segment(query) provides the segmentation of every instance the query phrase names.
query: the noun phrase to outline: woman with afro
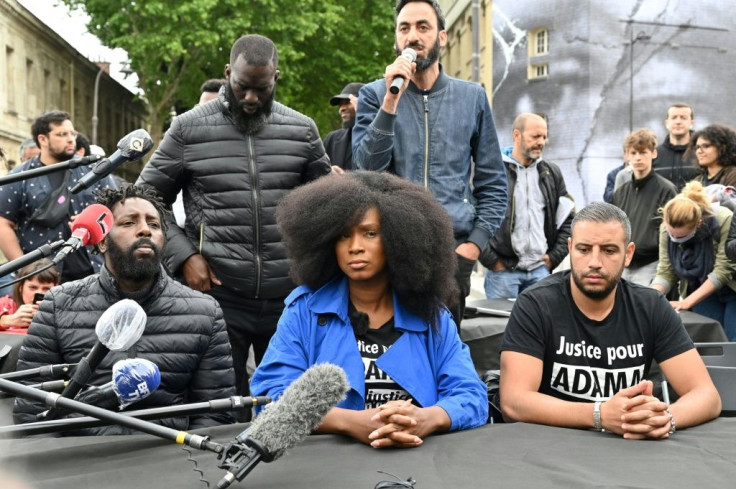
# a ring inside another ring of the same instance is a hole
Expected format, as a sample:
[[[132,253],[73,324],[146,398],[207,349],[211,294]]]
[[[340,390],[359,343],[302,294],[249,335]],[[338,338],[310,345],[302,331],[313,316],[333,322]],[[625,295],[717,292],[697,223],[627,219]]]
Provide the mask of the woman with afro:
[[[357,171],[342,175],[330,175],[292,191],[279,205],[276,217],[292,261],[291,276],[299,286],[286,300],[286,307],[264,357],[252,379],[251,393],[276,398],[311,365],[328,362],[344,368],[351,386],[346,398],[327,414],[316,432],[345,434],[376,448],[420,446],[423,438],[435,432],[465,429],[483,425],[488,419],[487,389],[475,372],[467,346],[460,341],[455,324],[446,306],[456,295],[454,241],[450,218],[429,192],[419,186],[387,173]]]

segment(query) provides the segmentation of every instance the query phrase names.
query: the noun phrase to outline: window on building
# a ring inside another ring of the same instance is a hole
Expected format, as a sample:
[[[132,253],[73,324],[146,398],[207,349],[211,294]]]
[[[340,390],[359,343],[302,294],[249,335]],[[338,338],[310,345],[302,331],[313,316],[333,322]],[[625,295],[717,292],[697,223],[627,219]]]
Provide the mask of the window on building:
[[[549,74],[549,68],[548,63],[543,63],[529,64],[528,77],[530,79],[546,78]]]
[[[540,29],[536,34],[536,40],[535,44],[536,50],[536,54],[539,55],[548,53],[549,49],[548,38],[548,33],[547,29]]]
[[[549,74],[549,63],[545,59],[549,52],[549,32],[547,28],[541,27],[529,31],[528,38],[528,56],[529,60],[528,69],[528,79],[535,79],[546,78]]]
[[[52,99],[50,92],[51,88],[50,87],[51,72],[47,69],[44,69],[44,78],[42,94],[43,93],[43,112],[50,110]]]
[[[34,62],[32,59],[26,58],[26,88],[28,91],[26,98],[25,114],[28,115],[35,114],[36,110],[35,104],[36,98],[36,83],[34,77]]]
[[[8,111],[12,113],[16,112],[16,104],[15,87],[16,83],[15,76],[15,67],[14,50],[11,46],[6,46],[6,72],[7,90],[6,94],[7,100],[6,100]]]

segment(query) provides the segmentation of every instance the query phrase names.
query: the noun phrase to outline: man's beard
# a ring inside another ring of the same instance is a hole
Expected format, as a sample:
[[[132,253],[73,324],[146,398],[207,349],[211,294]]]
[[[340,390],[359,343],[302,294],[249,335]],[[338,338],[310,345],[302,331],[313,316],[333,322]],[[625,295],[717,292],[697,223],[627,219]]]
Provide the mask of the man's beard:
[[[253,114],[247,114],[244,110],[244,104],[236,98],[230,84],[226,82],[225,87],[225,97],[228,104],[229,111],[237,127],[240,131],[250,135],[256,134],[259,131],[267,124],[267,120],[271,113],[276,90],[275,86],[270,96],[265,102],[259,104],[257,111]]]
[[[524,145],[522,149],[522,153],[533,162],[542,157],[542,151],[544,150],[539,150],[539,155],[534,154],[535,150],[533,147],[527,146]]]
[[[580,274],[571,266],[571,272],[574,282],[579,290],[587,297],[594,300],[601,300],[607,298],[614,290],[620,281],[623,270],[623,266],[616,275],[612,276],[600,271],[595,272],[596,275],[600,275],[603,279],[607,279],[608,281],[602,289],[590,289],[583,281],[584,276]]]
[[[431,49],[427,52],[426,57],[417,57],[416,62],[416,72],[419,73],[424,71],[439,60],[440,52],[440,40],[438,35]],[[418,43],[411,43],[406,46],[406,48],[411,48],[422,47],[422,45]],[[399,50],[397,45],[396,50],[397,56],[400,56],[402,51]]]
[[[149,238],[142,238],[135,242],[125,251],[112,240],[108,238],[106,255],[110,258],[113,271],[118,279],[122,279],[128,281],[142,283],[149,281],[160,272],[161,250]],[[136,248],[144,244],[153,250],[153,256],[149,258],[136,258],[135,253]]]
[[[72,159],[74,155],[74,150],[70,153],[60,152],[58,153],[49,148],[49,153],[51,157],[55,159],[59,162],[63,162]]]
[[[355,117],[351,117],[351,118],[347,120],[342,122],[342,128],[345,129],[350,129],[354,127],[355,123]]]

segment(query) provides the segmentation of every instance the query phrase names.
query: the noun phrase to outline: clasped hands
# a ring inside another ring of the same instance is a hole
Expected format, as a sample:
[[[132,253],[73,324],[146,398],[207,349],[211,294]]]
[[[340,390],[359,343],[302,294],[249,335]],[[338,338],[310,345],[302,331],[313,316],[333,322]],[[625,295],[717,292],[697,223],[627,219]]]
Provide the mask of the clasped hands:
[[[636,385],[622,390],[601,405],[601,424],[604,429],[620,435],[627,439],[660,439],[667,438],[671,427],[670,418],[666,411],[669,406],[652,395],[653,385],[652,381],[643,381]]]
[[[376,409],[364,411],[365,415],[370,417],[370,421],[366,427],[367,439],[360,439],[375,448],[397,447],[402,448],[409,448],[421,445],[425,437],[446,425],[449,429],[449,418],[443,409],[437,406],[425,408],[417,407],[409,399],[401,401],[390,401]]]

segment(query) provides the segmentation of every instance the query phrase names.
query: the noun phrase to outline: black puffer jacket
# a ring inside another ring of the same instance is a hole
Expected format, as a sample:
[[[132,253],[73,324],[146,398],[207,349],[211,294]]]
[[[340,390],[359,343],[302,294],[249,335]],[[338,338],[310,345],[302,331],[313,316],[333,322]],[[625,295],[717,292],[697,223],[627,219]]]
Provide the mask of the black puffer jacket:
[[[193,254],[201,253],[225,286],[248,298],[274,299],[287,296],[294,286],[288,277],[289,263],[284,245],[276,226],[275,210],[280,199],[297,186],[330,172],[330,165],[316,127],[311,119],[275,101],[267,124],[253,137],[240,132],[233,123],[221,92],[218,99],[191,110],[175,119],[156,152],[143,170],[136,184],[149,184],[159,190],[167,203],[172,203],[181,189],[187,218],[184,230],[171,224],[167,232],[166,265],[173,274],[178,274],[183,263]]]
[[[95,326],[98,319],[108,307],[124,298],[135,299],[148,315],[144,334],[128,352],[109,352],[93,374],[89,384],[101,385],[111,380],[113,364],[119,360],[134,356],[152,361],[160,368],[161,384],[148,398],[131,405],[129,409],[139,409],[213,400],[235,396],[233,364],[230,346],[221,310],[214,298],[192,290],[168,277],[163,269],[153,287],[138,297],[120,293],[110,274],[104,266],[101,273],[56,287],[47,294],[29,329],[19,354],[18,371],[50,364],[78,362],[86,356],[96,341]],[[233,417],[228,413],[184,418],[172,418],[153,422],[179,430],[198,428],[233,422]],[[35,414],[46,409],[41,404],[17,398],[14,407],[15,423],[35,422]],[[82,434],[123,434],[132,432],[126,428],[112,426],[86,430]],[[49,379],[33,379],[37,382]]]
[[[673,183],[676,187],[678,191],[682,189],[686,183],[698,177],[700,172],[694,153],[687,156],[685,154],[689,144],[679,145],[675,145],[670,142],[668,134],[657,149],[657,158],[653,160],[653,169],[655,173],[665,178]]]

